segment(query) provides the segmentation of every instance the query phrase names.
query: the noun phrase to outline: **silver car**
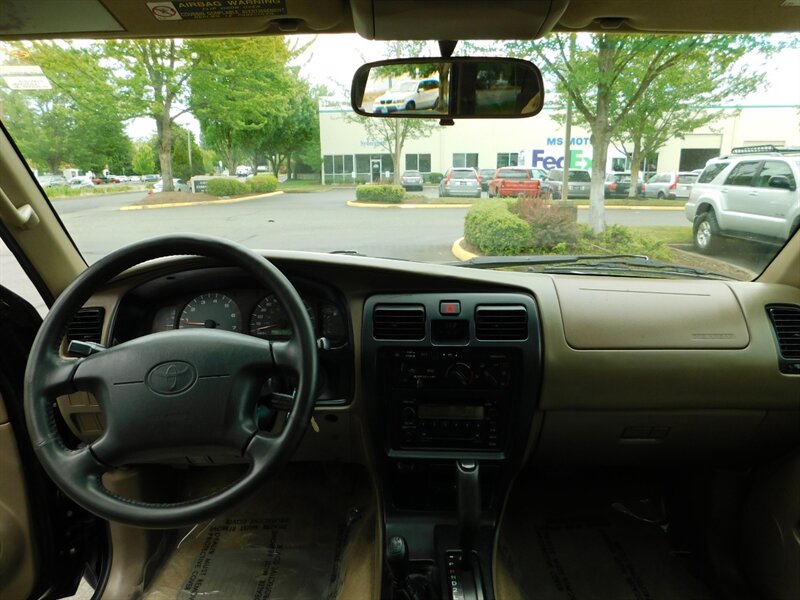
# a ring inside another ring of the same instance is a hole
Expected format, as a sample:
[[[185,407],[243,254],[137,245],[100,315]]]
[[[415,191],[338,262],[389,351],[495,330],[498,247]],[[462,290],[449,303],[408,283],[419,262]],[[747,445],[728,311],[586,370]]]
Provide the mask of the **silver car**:
[[[693,172],[661,172],[650,178],[644,186],[643,192],[645,197],[663,199],[672,199],[689,198],[692,186],[697,179],[697,174]]]
[[[423,190],[423,176],[418,170],[406,170],[401,176],[400,182],[402,187],[407,191],[414,189],[421,191]]]
[[[587,170],[577,170],[573,169],[569,171],[568,192],[568,198],[589,198],[591,189],[591,173]],[[553,199],[562,199],[563,173],[563,169],[551,169],[542,183],[542,190],[550,190]]]
[[[439,185],[439,197],[458,196],[466,196],[480,198],[482,193],[481,182],[477,172],[474,168],[451,168],[447,172]]]

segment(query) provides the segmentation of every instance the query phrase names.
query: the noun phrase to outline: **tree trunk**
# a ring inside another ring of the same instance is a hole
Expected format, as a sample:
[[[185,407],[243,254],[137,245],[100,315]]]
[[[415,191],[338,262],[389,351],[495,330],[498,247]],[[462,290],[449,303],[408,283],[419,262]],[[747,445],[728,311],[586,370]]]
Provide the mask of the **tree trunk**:
[[[291,153],[289,153],[286,158],[287,162],[287,179],[295,179],[292,175],[292,157]]]
[[[400,171],[400,164],[402,148],[402,144],[400,128],[400,119],[395,119],[394,123],[395,141],[394,139],[393,174],[393,181],[394,185],[400,185],[401,172]]]
[[[629,198],[634,199],[638,197],[639,191],[639,187],[638,183],[641,159],[641,135],[635,135],[633,142],[634,143],[630,170],[631,176],[630,183]]]
[[[605,168],[610,140],[610,135],[606,129],[593,128],[592,141],[593,151],[590,194],[590,208],[589,223],[593,233],[598,234],[602,233],[606,227],[604,211],[605,207],[604,199],[605,187]]]
[[[173,181],[172,158],[172,135],[169,114],[165,112],[157,120],[158,148],[159,160],[161,169],[162,191],[169,192],[174,190]]]

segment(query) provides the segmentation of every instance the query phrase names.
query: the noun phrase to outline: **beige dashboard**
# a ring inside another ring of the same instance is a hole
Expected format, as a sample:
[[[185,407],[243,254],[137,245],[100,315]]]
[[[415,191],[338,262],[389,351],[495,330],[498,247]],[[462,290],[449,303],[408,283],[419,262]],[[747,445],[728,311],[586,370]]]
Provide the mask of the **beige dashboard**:
[[[352,326],[354,387],[351,402],[345,406],[317,407],[321,432],[307,434],[298,456],[305,459],[332,457],[369,463],[367,406],[382,401],[363,385],[361,335],[363,303],[370,295],[435,292],[457,298],[459,293],[515,292],[530,295],[538,306],[542,344],[542,366],[536,395],[529,400],[537,403],[527,445],[528,461],[541,464],[679,464],[683,462],[741,463],[797,443],[800,430],[800,376],[780,373],[775,337],[764,306],[771,304],[800,304],[800,291],[784,285],[717,281],[645,279],[522,273],[419,264],[371,258],[291,252],[272,252],[265,255],[282,270],[338,289],[346,300]],[[126,272],[85,304],[106,306],[105,341],[120,300],[132,288],[163,274],[204,267],[195,259],[164,259]],[[89,398],[62,398],[59,403],[65,419],[80,437],[88,440],[99,434],[102,424],[99,409]],[[95,423],[93,429],[80,426],[81,421]]]

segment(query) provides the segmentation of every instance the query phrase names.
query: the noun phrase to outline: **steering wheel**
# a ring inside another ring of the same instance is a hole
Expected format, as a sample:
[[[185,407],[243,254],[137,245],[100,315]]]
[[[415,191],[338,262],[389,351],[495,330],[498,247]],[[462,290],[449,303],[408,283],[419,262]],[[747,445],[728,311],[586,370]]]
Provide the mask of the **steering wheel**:
[[[299,443],[312,416],[317,377],[316,343],[311,322],[299,295],[285,276],[263,257],[238,244],[202,235],[178,234],[141,241],[111,253],[85,270],[56,300],[35,339],[25,373],[25,412],[29,432],[37,457],[53,481],[80,506],[103,518],[141,527],[172,528],[201,522],[243,499],[266,481],[291,455]],[[100,284],[144,261],[174,255],[191,255],[211,258],[245,270],[255,284],[273,292],[287,311],[293,334],[290,340],[270,342],[244,334],[212,329],[180,329],[146,335],[83,357],[69,359],[59,351],[70,320]],[[185,502],[150,503],[122,497],[104,487],[101,475],[117,467],[220,453],[244,457],[250,465],[241,479],[209,496]],[[66,447],[59,434],[54,413],[56,397],[77,391],[88,391],[98,400],[105,419],[105,431],[96,441],[73,450]],[[289,412],[282,430],[276,434],[258,429],[259,400],[265,381],[278,370],[292,371],[299,381],[293,399],[285,395],[279,407]]]

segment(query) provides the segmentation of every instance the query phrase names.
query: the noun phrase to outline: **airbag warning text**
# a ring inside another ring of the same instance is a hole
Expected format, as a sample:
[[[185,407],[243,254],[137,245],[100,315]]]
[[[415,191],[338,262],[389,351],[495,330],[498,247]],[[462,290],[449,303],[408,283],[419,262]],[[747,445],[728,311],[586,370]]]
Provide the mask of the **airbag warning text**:
[[[163,21],[178,20],[220,19],[227,18],[277,16],[286,14],[286,0],[173,0],[167,1],[147,2],[147,6],[155,18]]]

